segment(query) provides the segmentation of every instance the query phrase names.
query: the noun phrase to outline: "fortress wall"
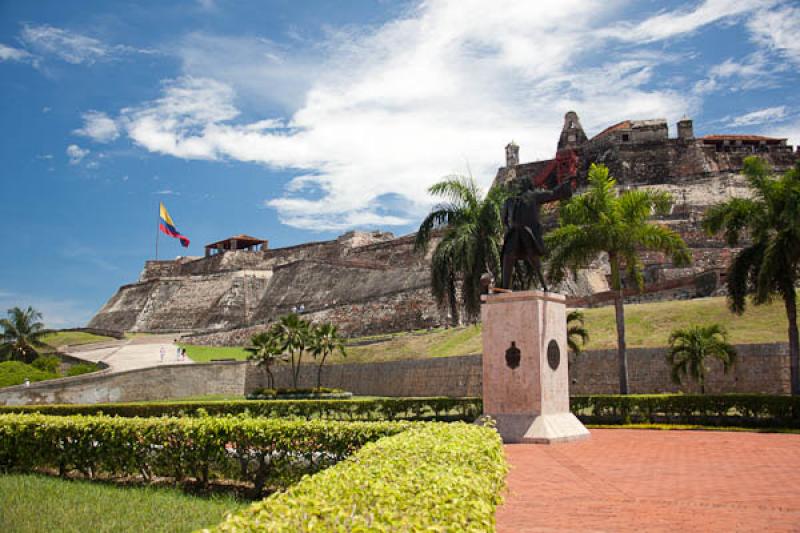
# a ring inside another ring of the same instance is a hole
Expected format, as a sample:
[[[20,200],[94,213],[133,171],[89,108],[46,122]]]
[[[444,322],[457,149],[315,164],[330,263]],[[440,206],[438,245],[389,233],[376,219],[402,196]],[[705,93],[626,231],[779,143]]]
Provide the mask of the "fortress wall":
[[[156,282],[145,282],[121,287],[117,292],[100,310],[89,322],[88,327],[121,331],[128,331],[133,329],[136,325],[138,317],[148,300]]]
[[[242,395],[266,384],[266,372],[247,362],[217,362],[189,365],[166,365],[117,373],[106,370],[95,373],[0,389],[0,405],[19,405],[33,403],[90,403],[159,400],[210,394]],[[346,389],[361,395],[392,396],[443,396],[460,397],[481,395],[482,373],[481,355],[374,363],[327,365],[323,368],[322,386]],[[706,393],[754,393],[789,394],[790,380],[787,344],[738,345],[739,362],[728,375],[723,374],[719,364],[711,362]],[[570,394],[615,394],[618,390],[616,350],[587,351],[579,356],[570,353]],[[631,393],[698,392],[698,386],[689,380],[682,388],[672,383],[664,349],[632,349],[628,351]],[[301,371],[300,387],[316,386],[317,366],[309,363]],[[285,364],[273,369],[277,387],[291,387],[290,368]]]
[[[313,261],[300,261],[275,269],[272,279],[254,317],[255,322],[264,323],[290,311],[293,306],[303,304],[307,312],[314,312],[345,304],[358,303],[378,299],[386,295],[430,286],[428,269],[392,269],[382,270]]]
[[[303,318],[313,323],[330,322],[337,326],[340,334],[350,337],[437,327],[447,323],[446,313],[439,309],[430,295],[430,290],[426,287],[372,298],[359,302],[355,302],[304,313]],[[263,331],[268,327],[268,323],[261,323],[257,325],[241,328],[184,336],[184,340],[191,344],[218,346],[242,346],[248,344],[253,334]]]

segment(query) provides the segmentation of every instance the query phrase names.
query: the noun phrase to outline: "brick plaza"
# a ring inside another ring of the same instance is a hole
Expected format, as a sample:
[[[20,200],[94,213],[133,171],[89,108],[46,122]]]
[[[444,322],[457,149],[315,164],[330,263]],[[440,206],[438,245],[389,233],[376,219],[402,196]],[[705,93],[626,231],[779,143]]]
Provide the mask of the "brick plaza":
[[[554,445],[505,445],[505,452],[511,467],[505,502],[497,511],[498,532],[571,531],[800,531],[800,435],[709,431],[679,431],[595,429],[589,441]]]

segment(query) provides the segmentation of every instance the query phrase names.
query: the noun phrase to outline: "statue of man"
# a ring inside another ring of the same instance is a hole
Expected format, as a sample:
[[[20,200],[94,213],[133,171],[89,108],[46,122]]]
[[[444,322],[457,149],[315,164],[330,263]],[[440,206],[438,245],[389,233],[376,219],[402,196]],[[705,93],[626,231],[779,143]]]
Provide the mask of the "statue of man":
[[[552,190],[534,190],[532,184],[529,180],[523,180],[521,189],[518,194],[511,196],[504,203],[501,215],[505,230],[504,240],[502,250],[502,275],[501,288],[510,290],[512,281],[513,271],[518,260],[525,260],[533,267],[544,291],[548,291],[541,267],[541,257],[546,254],[540,218],[540,205],[563,199],[569,199],[572,194],[572,181],[567,181]]]

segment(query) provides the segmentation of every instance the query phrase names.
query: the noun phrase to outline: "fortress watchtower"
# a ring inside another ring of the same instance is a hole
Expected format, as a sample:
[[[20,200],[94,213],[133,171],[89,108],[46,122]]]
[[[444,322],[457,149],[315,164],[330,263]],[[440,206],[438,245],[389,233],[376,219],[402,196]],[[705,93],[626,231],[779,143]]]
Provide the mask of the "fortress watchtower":
[[[561,151],[567,149],[575,150],[581,147],[587,141],[587,137],[579,121],[577,113],[570,111],[565,114],[564,123],[557,147],[557,151]]]

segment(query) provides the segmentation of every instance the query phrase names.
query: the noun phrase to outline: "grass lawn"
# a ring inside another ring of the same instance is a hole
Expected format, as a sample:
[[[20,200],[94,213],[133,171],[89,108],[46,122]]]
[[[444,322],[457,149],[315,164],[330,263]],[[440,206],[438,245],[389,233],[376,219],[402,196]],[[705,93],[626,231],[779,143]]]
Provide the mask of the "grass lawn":
[[[189,358],[197,362],[207,362],[213,359],[227,359],[246,360],[248,353],[241,347],[219,347],[182,344],[185,349]]]
[[[79,331],[65,331],[61,332],[56,332],[48,334],[43,337],[43,341],[54,348],[65,345],[77,345],[97,343],[116,340],[112,338]]]
[[[659,302],[644,304],[630,304],[625,306],[626,322],[626,339],[629,347],[652,347],[665,346],[672,329],[685,327],[695,324],[719,323],[727,328],[732,344],[746,344],[780,342],[788,342],[787,331],[788,325],[782,301],[778,300],[768,305],[758,306],[748,305],[745,313],[739,316],[729,312],[725,297],[716,297],[682,301]],[[586,325],[591,337],[586,349],[616,348],[616,333],[613,307],[585,309]]]
[[[762,306],[749,305],[745,314],[738,316],[729,311],[724,297],[625,305],[626,329],[628,348],[665,346],[672,329],[698,324],[719,323],[726,327],[734,344],[787,342],[787,322],[782,302],[778,301]],[[354,363],[455,356],[481,353],[481,326],[477,325],[455,328],[395,334],[376,338],[376,343],[348,346],[346,359],[336,354],[328,358],[329,363]],[[587,349],[608,349],[616,347],[616,331],[613,306],[583,310],[590,337]],[[226,358],[245,360],[248,353],[241,347],[187,346],[187,354],[195,361]],[[352,344],[369,338],[350,340]],[[311,358],[306,356],[303,361],[310,362]]]
[[[34,475],[0,475],[0,531],[21,533],[78,532],[187,532],[214,525],[222,520],[226,513],[236,511],[248,505],[228,497],[203,498],[186,495],[174,489],[146,487],[120,487],[82,481],[73,481]]]
[[[4,387],[23,384],[26,378],[33,382],[57,378],[58,374],[47,372],[36,368],[30,365],[17,361],[5,361],[0,364],[0,387]]]

